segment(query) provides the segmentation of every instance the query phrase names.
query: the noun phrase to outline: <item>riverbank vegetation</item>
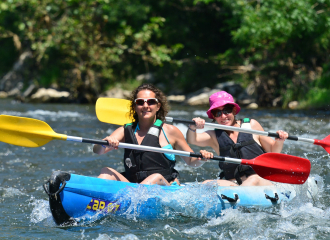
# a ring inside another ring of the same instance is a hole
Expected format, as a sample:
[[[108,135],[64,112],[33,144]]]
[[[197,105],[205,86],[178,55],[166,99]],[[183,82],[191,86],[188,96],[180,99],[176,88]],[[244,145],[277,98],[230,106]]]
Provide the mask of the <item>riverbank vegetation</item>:
[[[0,80],[13,66],[23,52],[32,51],[32,58],[23,73],[24,89],[32,83],[42,87],[54,87],[68,91],[76,97],[83,93],[88,93],[96,98],[100,93],[115,86],[129,88],[138,85],[140,81],[150,81],[158,85],[168,94],[186,94],[204,87],[214,87],[217,83],[235,80],[246,87],[253,87],[259,105],[265,107],[274,106],[274,98],[278,107],[286,107],[290,101],[299,101],[301,107],[329,108],[330,96],[330,82],[328,78],[330,71],[329,55],[330,51],[330,0],[261,0],[257,1],[207,0],[163,0],[155,1],[123,0],[119,1],[109,0],[3,0],[0,5]]]

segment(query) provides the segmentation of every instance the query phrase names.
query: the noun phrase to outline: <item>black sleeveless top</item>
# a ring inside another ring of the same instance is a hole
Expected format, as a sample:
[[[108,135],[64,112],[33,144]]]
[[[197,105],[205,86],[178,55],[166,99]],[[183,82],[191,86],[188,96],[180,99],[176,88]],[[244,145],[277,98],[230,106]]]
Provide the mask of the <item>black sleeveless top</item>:
[[[165,157],[164,153],[160,153],[145,151],[135,150],[129,149],[125,149],[124,156],[125,176],[130,182],[134,182],[139,183],[149,176],[155,173],[159,173],[169,182],[173,181],[174,179],[178,177],[178,172],[174,168],[176,160],[172,161]],[[149,130],[141,143],[141,145],[154,147],[161,148],[159,141],[159,136],[163,125],[162,121],[158,119],[154,124]],[[124,125],[124,131],[125,143],[138,144],[136,137],[134,133],[133,127],[132,123]]]
[[[220,156],[236,158],[243,159],[252,159],[266,152],[264,150],[254,139],[252,134],[245,133],[239,132],[236,145],[233,141],[229,136],[224,130],[215,129],[216,136],[219,146]],[[224,171],[220,174],[220,178],[231,179],[235,178],[235,171],[239,170],[238,171],[240,176],[247,175],[243,172],[248,172],[248,175],[256,174],[250,166],[236,164],[223,162],[219,162],[219,166],[222,171]],[[242,120],[242,123],[249,123],[251,119],[246,118]]]

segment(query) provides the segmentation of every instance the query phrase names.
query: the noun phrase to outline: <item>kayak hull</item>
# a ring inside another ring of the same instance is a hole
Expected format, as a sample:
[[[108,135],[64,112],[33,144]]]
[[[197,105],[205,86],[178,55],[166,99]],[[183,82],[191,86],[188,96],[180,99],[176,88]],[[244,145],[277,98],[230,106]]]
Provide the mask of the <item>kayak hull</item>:
[[[284,201],[289,201],[295,197],[295,193],[294,188],[284,190],[280,190],[274,186],[254,187],[222,187],[210,184],[203,184],[193,183],[174,186],[144,185],[103,179],[56,171],[51,177],[43,186],[46,192],[49,196],[50,209],[56,224],[61,225],[71,224],[82,221],[93,221],[110,214],[128,218],[151,219],[162,219],[171,217],[175,214],[197,217],[219,217],[224,209],[242,207],[270,207],[278,204]]]

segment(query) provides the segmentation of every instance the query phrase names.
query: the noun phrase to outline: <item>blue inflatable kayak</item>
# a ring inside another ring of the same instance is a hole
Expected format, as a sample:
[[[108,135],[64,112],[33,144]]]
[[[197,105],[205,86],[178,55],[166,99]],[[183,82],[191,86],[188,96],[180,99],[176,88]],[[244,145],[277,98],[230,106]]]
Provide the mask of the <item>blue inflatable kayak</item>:
[[[162,219],[171,217],[175,214],[197,217],[215,217],[220,216],[222,210],[229,208],[235,208],[240,206],[247,207],[269,207],[294,198],[296,194],[294,188],[280,189],[274,186],[254,187],[221,187],[214,184],[205,184],[191,183],[173,186],[146,185],[108,180],[56,171],[51,177],[43,186],[49,197],[50,208],[56,224],[61,225],[65,225],[83,221],[94,221],[110,214],[121,216],[126,218],[153,219]],[[311,194],[318,190],[314,181],[313,189],[311,189]]]

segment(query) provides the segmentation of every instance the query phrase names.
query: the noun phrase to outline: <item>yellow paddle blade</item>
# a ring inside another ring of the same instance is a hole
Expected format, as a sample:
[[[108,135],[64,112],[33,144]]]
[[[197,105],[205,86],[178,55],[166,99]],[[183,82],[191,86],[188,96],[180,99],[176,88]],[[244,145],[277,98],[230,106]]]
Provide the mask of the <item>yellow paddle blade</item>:
[[[96,103],[96,114],[98,119],[103,122],[119,125],[123,125],[129,123],[133,121],[129,116],[130,106],[130,100],[111,98],[98,98],[97,102]]]
[[[55,139],[62,140],[66,140],[67,136],[62,134],[58,134],[54,132],[50,126],[46,123],[42,121],[34,119],[22,117],[13,116],[5,115],[0,115],[0,141],[11,144],[19,146],[28,147],[39,147]]]

